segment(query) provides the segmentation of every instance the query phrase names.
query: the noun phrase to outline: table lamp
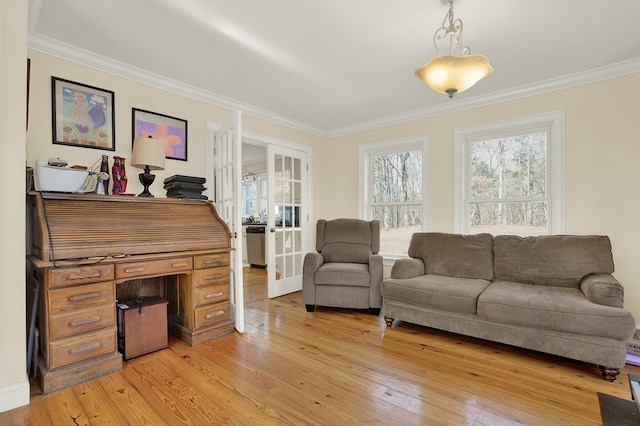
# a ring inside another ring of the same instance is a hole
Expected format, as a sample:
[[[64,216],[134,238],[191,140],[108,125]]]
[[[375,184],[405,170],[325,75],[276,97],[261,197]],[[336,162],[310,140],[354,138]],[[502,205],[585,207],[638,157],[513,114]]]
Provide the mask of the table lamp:
[[[139,179],[144,188],[143,192],[138,195],[140,197],[154,197],[149,191],[149,186],[155,181],[155,176],[149,172],[152,170],[164,170],[165,160],[165,148],[166,144],[164,140],[155,139],[150,136],[148,137],[138,137],[134,139],[131,166],[145,170],[139,174]]]

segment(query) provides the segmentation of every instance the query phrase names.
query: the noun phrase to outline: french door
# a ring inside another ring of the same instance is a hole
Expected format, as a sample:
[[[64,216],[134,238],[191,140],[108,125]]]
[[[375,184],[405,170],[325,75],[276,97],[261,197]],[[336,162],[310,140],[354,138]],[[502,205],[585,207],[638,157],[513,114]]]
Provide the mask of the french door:
[[[242,114],[238,111],[230,121],[215,131],[214,135],[212,159],[215,185],[215,205],[218,213],[228,226],[231,232],[231,244],[233,249],[230,254],[231,282],[231,307],[235,330],[244,334],[244,309],[242,255],[243,251],[241,211],[241,143],[242,139],[241,132]]]
[[[307,210],[307,185],[308,169],[306,153],[301,151],[270,143],[267,148],[268,194],[268,257],[268,297],[271,298],[297,291],[302,290],[302,269],[303,259],[307,249],[308,222],[309,214]]]

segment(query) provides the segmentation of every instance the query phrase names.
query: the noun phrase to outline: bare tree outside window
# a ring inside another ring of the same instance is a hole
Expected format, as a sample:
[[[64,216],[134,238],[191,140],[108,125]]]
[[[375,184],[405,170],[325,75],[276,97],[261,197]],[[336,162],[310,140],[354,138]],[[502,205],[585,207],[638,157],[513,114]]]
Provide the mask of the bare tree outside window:
[[[411,236],[414,232],[420,232],[422,228],[422,202],[423,198],[422,177],[422,153],[419,149],[401,152],[374,154],[370,155],[371,174],[371,199],[369,205],[371,219],[376,219],[380,222],[381,232],[381,253],[406,254]]]
[[[547,132],[544,131],[494,139],[470,142],[469,156],[470,184],[468,202],[469,228],[472,233],[488,232],[494,234],[514,234],[523,236],[547,234],[549,209]]]

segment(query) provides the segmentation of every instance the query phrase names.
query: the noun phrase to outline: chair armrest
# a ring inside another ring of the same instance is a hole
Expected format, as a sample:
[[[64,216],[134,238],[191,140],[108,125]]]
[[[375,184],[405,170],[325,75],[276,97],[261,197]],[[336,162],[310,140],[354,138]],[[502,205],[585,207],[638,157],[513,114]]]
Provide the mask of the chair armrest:
[[[303,286],[303,302],[307,305],[315,305],[315,274],[318,269],[324,262],[324,258],[321,253],[310,252],[305,255],[303,263],[303,278],[302,282]]]
[[[396,278],[400,279],[409,278],[420,276],[425,274],[424,263],[422,259],[418,258],[402,258],[395,261],[391,273],[391,278]]]
[[[624,297],[624,288],[611,274],[593,274],[585,277],[581,282],[580,287],[587,299],[594,303],[602,305],[617,307],[623,307]]]
[[[383,256],[378,254],[369,256],[370,290],[370,295],[369,308],[380,308],[382,304],[381,285],[383,278],[384,271]]]

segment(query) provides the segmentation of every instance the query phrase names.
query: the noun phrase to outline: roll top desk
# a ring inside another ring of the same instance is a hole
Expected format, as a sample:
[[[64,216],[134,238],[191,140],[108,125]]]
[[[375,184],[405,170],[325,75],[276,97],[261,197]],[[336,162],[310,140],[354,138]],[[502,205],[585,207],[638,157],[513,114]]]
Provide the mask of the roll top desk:
[[[37,324],[40,337],[38,367],[43,393],[47,394],[122,369],[122,357],[117,348],[116,301],[138,297],[158,295],[167,300],[168,329],[170,334],[194,346],[233,332],[230,304],[230,232],[210,201],[99,195],[31,192],[28,196],[29,231],[28,279],[37,281],[40,288],[37,315]]]

